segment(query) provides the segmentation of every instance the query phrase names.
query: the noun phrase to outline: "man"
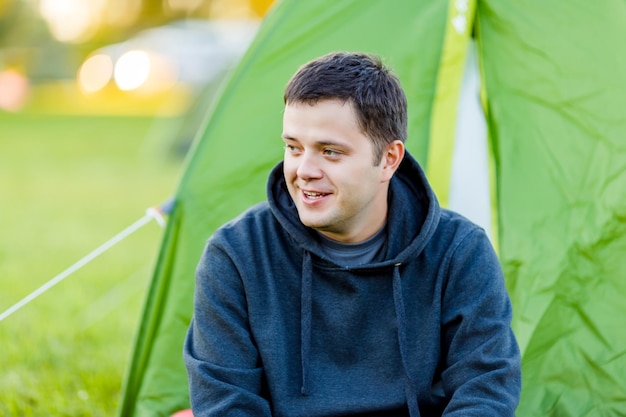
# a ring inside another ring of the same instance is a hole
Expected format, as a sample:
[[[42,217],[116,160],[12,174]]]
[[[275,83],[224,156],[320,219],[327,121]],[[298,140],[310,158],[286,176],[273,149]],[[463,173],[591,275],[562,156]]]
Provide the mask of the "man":
[[[498,260],[483,230],[459,215],[440,208],[419,164],[404,150],[407,133],[407,101],[397,78],[375,57],[358,53],[332,53],[303,65],[286,86],[283,124],[284,160],[269,174],[267,200],[221,228],[210,238],[197,270],[194,312],[184,349],[194,416],[412,416],[513,416],[519,399],[521,382],[519,350],[510,326],[511,308]]]

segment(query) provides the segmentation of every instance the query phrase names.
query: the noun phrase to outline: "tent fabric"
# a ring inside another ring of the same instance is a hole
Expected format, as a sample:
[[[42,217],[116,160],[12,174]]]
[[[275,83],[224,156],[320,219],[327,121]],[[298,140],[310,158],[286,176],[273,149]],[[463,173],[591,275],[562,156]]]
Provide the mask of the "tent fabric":
[[[470,33],[475,32],[482,77],[482,94],[493,161],[494,194],[497,217],[497,247],[514,307],[514,328],[523,352],[523,388],[518,417],[551,415],[569,417],[626,415],[626,334],[623,330],[626,294],[626,147],[626,24],[626,7],[623,0],[551,2],[536,0],[435,0],[386,2],[377,0],[281,0],[266,17],[257,36],[217,100],[195,142],[182,177],[148,293],[122,395],[119,416],[166,416],[189,406],[187,381],[182,358],[182,345],[192,311],[194,271],[207,237],[218,227],[264,197],[267,172],[282,156],[281,130],[283,86],[301,63],[333,50],[356,50],[380,54],[398,73],[409,99],[409,150],[424,165],[438,195],[447,200],[461,76]]]
[[[477,33],[487,107],[487,120],[496,163],[500,256],[514,308],[514,327],[523,355],[523,392],[517,416],[626,416],[626,160],[626,4],[623,0],[548,2],[541,0],[483,0],[478,3]]]
[[[428,141],[428,154],[425,163],[426,173],[432,187],[436,192],[439,203],[445,207],[449,207],[453,164],[453,149],[455,145],[456,127],[458,119],[459,103],[469,42],[472,31],[475,14],[476,2],[467,0],[457,0],[449,7],[447,28],[442,55],[439,65],[437,88],[431,119],[431,130],[430,137],[437,139]]]
[[[320,55],[337,50],[360,51],[378,54],[399,76],[409,99],[409,137],[406,147],[426,166],[434,104],[444,93],[440,83],[454,82],[455,75],[462,77],[464,48],[455,43],[467,44],[471,26],[451,32],[451,23],[448,18],[450,8],[456,8],[455,2],[399,0],[392,3],[373,0],[317,0],[313,2],[287,0],[278,3],[265,19],[256,38],[232,75],[196,140],[178,189],[147,298],[125,383],[119,416],[168,416],[175,411],[189,407],[187,380],[182,358],[182,345],[192,311],[194,272],[205,242],[215,229],[253,204],[265,198],[265,182],[270,169],[283,157],[281,134],[284,85],[301,64]],[[444,42],[446,46],[446,61],[457,67],[440,78]],[[445,100],[456,109],[454,91],[445,91]],[[467,14],[467,9],[453,15]]]

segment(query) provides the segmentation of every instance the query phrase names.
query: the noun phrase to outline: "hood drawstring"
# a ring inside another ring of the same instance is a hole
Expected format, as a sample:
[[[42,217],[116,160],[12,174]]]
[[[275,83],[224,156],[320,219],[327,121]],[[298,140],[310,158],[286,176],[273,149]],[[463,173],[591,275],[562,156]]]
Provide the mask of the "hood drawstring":
[[[402,291],[401,278],[399,270],[402,264],[398,263],[394,265],[393,278],[393,295],[398,331],[400,354],[405,374],[405,390],[410,417],[419,417],[420,415],[417,400],[417,390],[409,372],[410,368],[408,362],[409,359],[407,349],[408,344],[407,342],[406,319]]]
[[[303,258],[302,271],[301,296],[301,368],[302,374],[301,395],[305,396],[308,395],[308,377],[310,354],[312,313],[312,267],[311,256],[309,252],[305,250]]]
[[[311,256],[309,252],[305,251],[303,256],[302,271],[301,298],[301,369],[302,373],[301,390],[301,395],[305,396],[309,394],[308,379],[310,355],[312,316],[312,267]],[[405,389],[410,417],[420,417],[420,414],[417,401],[417,390],[409,372],[410,368],[408,364],[406,318],[402,290],[400,271],[401,263],[394,265],[393,274],[393,295],[394,305],[398,329],[398,335],[401,359],[405,373]]]

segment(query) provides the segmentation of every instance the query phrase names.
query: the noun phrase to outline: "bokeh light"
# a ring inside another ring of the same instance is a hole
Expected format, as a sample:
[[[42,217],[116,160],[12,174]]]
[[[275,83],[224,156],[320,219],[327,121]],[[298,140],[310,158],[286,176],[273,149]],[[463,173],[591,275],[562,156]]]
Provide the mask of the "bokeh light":
[[[18,111],[24,105],[28,95],[29,87],[28,79],[24,75],[17,71],[12,69],[8,69],[0,72],[0,109],[8,111]]]
[[[135,90],[140,90],[147,93],[167,90],[173,86],[177,81],[177,72],[176,67],[172,61],[158,54],[139,50],[131,50],[121,55],[115,64],[113,74],[115,82],[120,90],[126,91]]]
[[[78,74],[78,79],[79,85],[84,92],[90,93],[98,91],[105,87],[112,78],[113,74],[113,62],[110,56],[103,54],[96,54],[89,57],[82,65]]]
[[[150,72],[150,59],[148,53],[144,51],[134,50],[125,53],[120,57],[115,65],[114,72],[114,78],[116,83],[120,89],[125,91],[137,89],[147,80]]]
[[[98,20],[106,1],[102,0],[93,0],[89,1],[79,0],[40,0],[39,5],[39,11],[48,24],[51,34],[58,40],[64,42],[75,42],[85,38],[94,27]]]

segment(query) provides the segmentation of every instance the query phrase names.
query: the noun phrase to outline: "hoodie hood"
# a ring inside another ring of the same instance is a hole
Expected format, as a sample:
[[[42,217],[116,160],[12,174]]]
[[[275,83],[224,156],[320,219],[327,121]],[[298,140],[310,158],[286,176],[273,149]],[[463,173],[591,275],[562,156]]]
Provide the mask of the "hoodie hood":
[[[389,206],[387,223],[388,243],[388,250],[384,261],[377,264],[367,265],[367,267],[381,267],[403,263],[418,256],[431,238],[438,224],[440,215],[440,208],[434,193],[428,183],[424,173],[417,161],[407,152],[397,171],[390,183],[388,199]],[[288,191],[283,174],[283,163],[281,162],[271,172],[267,187],[267,196],[271,211],[283,228],[287,231],[303,250],[324,259],[328,260],[315,237],[316,231],[303,225],[300,221],[296,207]]]

